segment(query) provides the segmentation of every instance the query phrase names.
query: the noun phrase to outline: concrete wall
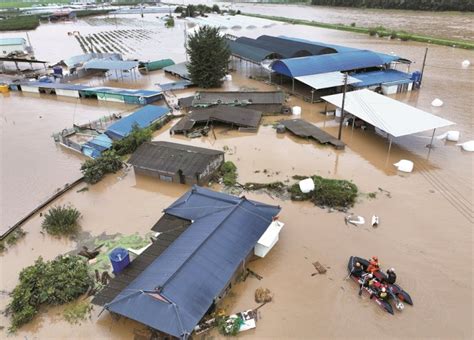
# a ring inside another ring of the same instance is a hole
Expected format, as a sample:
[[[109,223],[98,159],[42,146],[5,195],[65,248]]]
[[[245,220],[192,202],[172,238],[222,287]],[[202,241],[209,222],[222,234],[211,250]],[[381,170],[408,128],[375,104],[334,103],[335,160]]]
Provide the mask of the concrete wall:
[[[223,164],[224,160],[224,155],[222,154],[217,157],[211,162],[208,165],[204,171],[199,176],[199,183],[196,184],[204,184],[209,181],[209,180],[213,175],[220,167]]]
[[[420,10],[445,11],[449,10],[454,11],[474,11],[474,1],[468,0],[313,0],[310,2],[314,5],[333,6],[356,7],[378,8],[395,9]]]

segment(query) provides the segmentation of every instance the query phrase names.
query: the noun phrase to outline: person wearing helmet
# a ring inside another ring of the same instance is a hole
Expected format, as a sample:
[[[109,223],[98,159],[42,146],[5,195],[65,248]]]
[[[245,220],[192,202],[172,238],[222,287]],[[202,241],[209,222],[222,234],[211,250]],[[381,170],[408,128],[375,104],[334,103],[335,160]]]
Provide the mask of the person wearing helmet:
[[[356,262],[353,268],[352,273],[353,274],[358,277],[361,277],[364,273],[364,271],[362,265],[361,266],[360,262]]]
[[[385,300],[388,299],[388,295],[387,290],[385,286],[381,286],[383,287],[379,290],[378,295],[378,296],[381,300]]]
[[[363,287],[368,287],[369,285],[369,281],[370,283],[373,278],[373,275],[369,273],[364,273],[366,274],[362,274],[360,282],[359,291],[359,296],[363,295],[362,294]]]
[[[368,273],[372,273],[372,274],[380,269],[380,265],[378,261],[378,257],[376,256],[372,256],[370,260],[369,259],[369,264],[366,270]]]
[[[386,283],[391,284],[395,284],[397,277],[394,268],[391,268],[386,271],[387,274]]]

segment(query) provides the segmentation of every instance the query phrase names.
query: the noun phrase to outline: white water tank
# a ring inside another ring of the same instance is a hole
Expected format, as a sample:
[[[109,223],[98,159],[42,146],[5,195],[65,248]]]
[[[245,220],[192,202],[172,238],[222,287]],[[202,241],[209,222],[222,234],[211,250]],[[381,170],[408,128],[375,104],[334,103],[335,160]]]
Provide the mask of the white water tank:
[[[446,140],[455,142],[459,141],[460,137],[460,132],[458,131],[449,131],[437,137],[436,138],[440,140],[446,139]]]
[[[464,60],[462,63],[462,67],[464,68],[468,68],[470,65],[471,64],[469,60]]]
[[[312,179],[313,178],[307,178],[305,179],[300,181],[299,183],[299,187],[302,193],[308,193],[314,190],[315,187],[314,182]]]
[[[436,98],[432,101],[431,105],[435,107],[440,107],[444,104],[442,100],[438,98]]]
[[[302,110],[300,106],[294,106],[292,109],[292,114],[295,115],[301,115]]]
[[[406,160],[400,160],[399,162],[394,164],[394,166],[396,166],[399,172],[400,171],[409,173],[412,172],[414,167],[414,163],[412,161]]]
[[[464,143],[456,144],[457,146],[461,146],[464,151],[474,152],[474,140],[472,140]]]

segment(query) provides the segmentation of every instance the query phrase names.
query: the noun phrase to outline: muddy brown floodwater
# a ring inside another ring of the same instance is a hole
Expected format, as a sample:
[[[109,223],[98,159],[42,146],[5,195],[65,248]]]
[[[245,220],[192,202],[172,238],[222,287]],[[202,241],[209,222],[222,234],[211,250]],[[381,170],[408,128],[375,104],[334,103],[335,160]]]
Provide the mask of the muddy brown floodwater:
[[[264,193],[244,193],[250,198],[282,206],[281,219],[285,224],[278,243],[266,258],[251,262],[248,267],[263,276],[261,282],[251,277],[234,287],[230,296],[222,302],[228,312],[236,312],[255,307],[254,290],[260,286],[268,288],[274,293],[274,301],[261,308],[257,329],[240,334],[241,338],[373,338],[378,337],[472,339],[472,245],[473,157],[452,144],[436,140],[436,147],[430,151],[424,146],[429,142],[430,132],[396,140],[389,155],[387,141],[365,131],[343,128],[343,138],[347,145],[346,150],[339,151],[285,134],[278,136],[270,123],[285,117],[266,117],[257,133],[241,133],[223,128],[216,129],[216,136],[189,140],[182,136],[169,136],[171,123],[154,135],[154,140],[168,140],[218,149],[226,149],[226,159],[236,162],[240,182],[285,180],[296,174],[312,174],[352,180],[363,193],[378,191],[379,187],[390,192],[392,197],[379,193],[375,200],[363,195],[351,211],[368,219],[374,214],[380,215],[379,228],[345,226],[343,213],[330,213],[311,204],[286,201]],[[11,93],[0,98],[1,118],[1,199],[2,221],[13,221],[57,188],[79,175],[80,156],[55,146],[50,134],[63,128],[108,114],[135,108],[124,104],[100,104],[92,100],[68,100],[52,96]],[[120,233],[145,235],[170,203],[188,190],[188,186],[161,182],[126,171],[111,175],[85,192],[69,191],[53,204],[72,204],[82,212],[81,228],[93,236]],[[396,97],[400,100],[456,122],[452,129],[461,131],[461,141],[472,140],[473,69],[461,70],[460,63],[466,59],[474,60],[474,52],[431,45],[422,90]],[[69,325],[62,317],[63,306],[44,311],[10,338],[65,339],[131,339],[145,327],[131,320],[115,320],[95,307],[91,319],[79,325]],[[384,268],[394,266],[397,270],[399,283],[413,296],[415,305],[393,316],[384,313],[366,297],[358,298],[355,283],[343,279],[347,276],[346,265],[349,255],[367,256],[378,255]],[[23,226],[28,235],[1,255],[1,282],[0,309],[4,309],[9,300],[7,293],[15,287],[21,269],[33,263],[38,256],[49,259],[77,248],[76,241],[51,237],[41,233],[41,217],[37,214]],[[230,31],[226,33],[255,37],[261,34],[288,35],[398,54],[415,61],[412,70],[419,69],[426,45],[373,38],[367,36],[295,25],[276,24],[270,28]],[[38,55],[54,60],[80,53],[77,42],[65,33],[78,27],[88,33],[113,29],[107,22],[102,26],[95,21],[93,26],[79,20],[74,24],[43,25],[29,35],[43,43],[36,46]],[[139,54],[155,59],[170,57],[178,62],[184,60],[182,27],[180,21],[175,29],[168,31],[156,27],[148,45]],[[90,84],[153,89],[155,83],[173,80],[159,71],[135,80],[127,78],[122,82],[94,78],[82,81]],[[291,96],[288,104],[303,107],[303,117],[336,136],[336,124],[320,113],[323,104],[310,104]],[[245,77],[250,68],[236,63],[232,81],[224,83],[224,89],[254,88],[264,90],[276,88]],[[401,158],[415,161],[415,171],[407,175],[398,174],[392,165]],[[120,21],[120,25],[153,25],[157,19],[149,16],[143,22],[134,17]],[[330,268],[325,275],[312,276],[314,260]],[[0,320],[2,338],[7,335],[8,319],[2,316]],[[436,96],[446,104],[438,109],[429,105]],[[58,39],[53,42],[43,35],[55,31]],[[194,90],[176,91],[177,96],[190,95]]]

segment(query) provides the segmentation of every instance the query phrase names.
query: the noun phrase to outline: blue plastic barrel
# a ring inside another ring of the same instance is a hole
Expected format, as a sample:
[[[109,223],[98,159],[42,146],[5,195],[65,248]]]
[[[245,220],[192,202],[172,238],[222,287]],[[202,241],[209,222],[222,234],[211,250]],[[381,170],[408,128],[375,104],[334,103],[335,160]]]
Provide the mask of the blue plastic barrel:
[[[130,259],[129,254],[127,250],[123,248],[116,248],[109,254],[109,258],[111,262],[113,268],[113,272],[116,274],[120,273],[125,268],[129,265],[130,261]]]

